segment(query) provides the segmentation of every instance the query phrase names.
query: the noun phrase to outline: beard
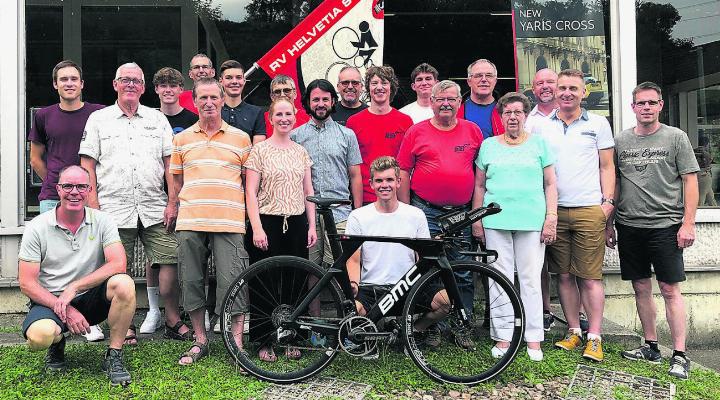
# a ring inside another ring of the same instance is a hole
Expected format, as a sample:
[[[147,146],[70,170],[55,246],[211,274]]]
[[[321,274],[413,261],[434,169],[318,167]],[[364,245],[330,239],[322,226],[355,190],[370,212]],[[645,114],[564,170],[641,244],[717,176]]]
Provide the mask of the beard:
[[[314,119],[319,121],[323,121],[330,117],[331,113],[331,110],[323,107],[321,108],[319,107],[317,108],[313,110],[310,110],[310,114]],[[319,108],[323,111],[324,111],[324,115],[320,116],[317,112],[317,110]]]

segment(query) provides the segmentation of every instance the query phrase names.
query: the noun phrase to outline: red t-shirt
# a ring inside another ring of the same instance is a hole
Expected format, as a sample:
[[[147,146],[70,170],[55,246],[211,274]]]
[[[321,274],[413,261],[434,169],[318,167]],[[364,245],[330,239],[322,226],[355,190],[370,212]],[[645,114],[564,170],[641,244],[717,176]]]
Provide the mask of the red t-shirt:
[[[367,108],[348,118],[346,126],[355,132],[363,162],[361,166],[361,171],[363,186],[363,202],[367,203],[376,201],[376,196],[369,183],[370,175],[370,165],[377,158],[383,156],[397,156],[406,131],[413,123],[410,117],[394,108],[389,113],[382,115],[373,114]]]
[[[197,115],[199,113],[193,101],[192,96],[192,90],[187,90],[180,93],[179,98],[179,104],[184,108],[192,112]]]
[[[310,116],[306,113],[304,109],[298,108],[296,114],[296,119],[295,128],[296,128],[306,123],[310,120]],[[267,132],[266,138],[270,138],[273,133],[273,128],[270,122],[269,117],[269,113],[267,110],[264,114],[265,123],[266,127],[266,134]]]
[[[412,173],[410,189],[423,199],[433,204],[441,206],[447,205],[456,206],[468,203],[472,197],[474,186],[474,163],[480,148],[483,138],[481,131],[475,123],[459,119],[455,128],[449,131],[443,131],[436,128],[427,120],[414,125],[407,131],[397,158],[401,169]]]

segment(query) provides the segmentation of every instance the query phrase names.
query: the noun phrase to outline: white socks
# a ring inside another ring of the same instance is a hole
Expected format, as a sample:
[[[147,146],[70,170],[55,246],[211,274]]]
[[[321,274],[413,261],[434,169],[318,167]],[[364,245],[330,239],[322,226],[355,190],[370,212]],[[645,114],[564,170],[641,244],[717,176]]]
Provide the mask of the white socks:
[[[149,307],[149,312],[159,312],[159,287],[147,287],[147,295]]]

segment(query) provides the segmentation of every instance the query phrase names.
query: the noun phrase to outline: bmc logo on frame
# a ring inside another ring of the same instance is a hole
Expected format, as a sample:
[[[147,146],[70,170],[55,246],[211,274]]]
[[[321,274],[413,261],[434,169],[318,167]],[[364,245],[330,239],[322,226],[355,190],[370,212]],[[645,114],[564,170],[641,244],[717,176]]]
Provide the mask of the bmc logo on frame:
[[[395,304],[398,300],[402,298],[407,291],[417,282],[421,275],[412,276],[417,270],[417,265],[414,265],[404,276],[379,302],[379,306],[382,314],[386,314]]]

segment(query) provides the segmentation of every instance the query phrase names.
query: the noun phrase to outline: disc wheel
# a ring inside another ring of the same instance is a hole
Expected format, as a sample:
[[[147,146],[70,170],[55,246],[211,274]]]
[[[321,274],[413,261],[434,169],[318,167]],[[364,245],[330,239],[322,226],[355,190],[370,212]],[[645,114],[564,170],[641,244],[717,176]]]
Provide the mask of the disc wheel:
[[[221,322],[222,337],[228,351],[239,366],[260,379],[276,383],[292,383],[304,380],[318,373],[328,365],[337,354],[337,335],[321,334],[312,330],[307,324],[315,323],[332,324],[338,326],[344,315],[342,307],[344,296],[335,279],[325,286],[296,321],[305,327],[297,330],[277,332],[281,323],[287,321],[312,288],[325,273],[319,266],[303,258],[288,256],[279,256],[261,260],[244,270],[230,287],[223,303]]]
[[[510,281],[490,267],[482,263],[460,261],[451,263],[454,274],[470,274],[475,285],[475,300],[470,324],[464,324],[461,318],[460,311],[449,298],[441,278],[441,271],[435,268],[423,275],[410,291],[403,310],[403,335],[409,355],[415,364],[433,379],[440,382],[473,385],[486,381],[498,375],[512,362],[517,353],[524,331],[524,312],[521,301]],[[502,358],[495,359],[491,354],[491,349],[500,337],[511,344]],[[486,308],[490,311],[490,326],[482,326]]]

